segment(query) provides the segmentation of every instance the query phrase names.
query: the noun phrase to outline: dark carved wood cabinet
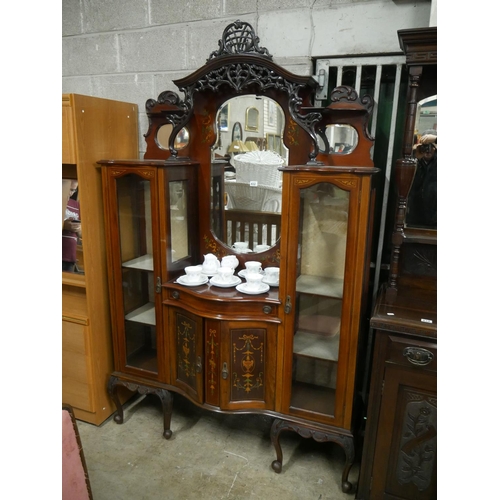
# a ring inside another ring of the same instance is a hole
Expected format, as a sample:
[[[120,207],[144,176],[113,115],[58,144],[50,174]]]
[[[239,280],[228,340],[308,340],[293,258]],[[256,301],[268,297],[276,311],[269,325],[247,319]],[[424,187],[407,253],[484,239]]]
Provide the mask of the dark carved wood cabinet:
[[[371,320],[375,341],[364,445],[357,496],[359,500],[378,499],[420,500],[437,498],[437,213],[436,206],[437,132],[436,53],[437,27],[398,31],[400,44],[406,55],[408,70],[410,74],[404,135],[403,156],[397,161],[395,178],[397,195],[396,217],[392,242],[391,270],[389,281],[380,291]],[[428,203],[423,212],[415,210],[419,205],[411,203],[419,196]],[[423,136],[432,136],[432,143],[424,144]],[[418,153],[421,148],[426,150],[428,156]]]
[[[313,78],[295,75],[276,65],[248,23],[238,21],[226,27],[217,49],[199,70],[175,82],[185,98],[169,90],[146,102],[149,124],[143,161],[100,160],[104,182],[115,366],[107,387],[117,406],[116,422],[123,422],[123,410],[116,394],[119,387],[158,395],[164,404],[164,437],[169,438],[173,391],[186,397],[199,406],[219,412],[251,412],[273,416],[271,439],[277,454],[272,466],[277,473],[282,471],[281,431],[290,430],[319,441],[333,441],[344,448],[346,459],[342,480],[343,491],[351,490],[348,474],[355,458],[356,424],[359,416],[355,403],[359,387],[358,359],[367,325],[367,301],[369,262],[374,192],[371,179],[377,172],[369,153],[374,141],[366,130],[374,102],[368,95],[360,98],[354,89],[344,86],[332,90],[332,104],[325,108],[312,107],[317,82]],[[201,264],[208,253],[220,260],[231,255],[236,257],[235,277],[243,272],[248,261],[258,261],[263,268],[279,267],[280,280],[253,294],[237,286],[217,286],[212,279],[186,284],[184,268]],[[231,130],[239,130],[239,140],[230,135]],[[238,148],[249,153],[237,156]]]
[[[415,293],[408,289],[401,289],[395,301],[388,299],[384,289],[379,298],[371,321],[376,337],[367,420],[367,425],[357,499],[379,499],[384,498],[414,500],[437,499],[437,326],[436,297],[434,292]]]

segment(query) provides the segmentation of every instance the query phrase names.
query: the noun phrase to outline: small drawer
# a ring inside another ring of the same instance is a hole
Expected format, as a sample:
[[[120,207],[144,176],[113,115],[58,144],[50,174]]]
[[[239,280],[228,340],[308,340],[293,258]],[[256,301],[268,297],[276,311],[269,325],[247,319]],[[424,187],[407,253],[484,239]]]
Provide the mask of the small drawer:
[[[410,339],[389,335],[388,342],[387,357],[386,361],[404,366],[433,371],[437,371],[437,344],[423,340]]]
[[[188,290],[173,289],[167,288],[167,298],[164,302],[165,305],[171,305],[180,306],[197,314],[215,319],[233,319],[235,316],[241,319],[250,319],[267,321],[279,323],[278,313],[279,301],[276,300],[268,301],[260,299],[242,299],[236,291],[226,292],[226,296],[223,296],[221,292],[216,295],[208,293],[193,293]]]

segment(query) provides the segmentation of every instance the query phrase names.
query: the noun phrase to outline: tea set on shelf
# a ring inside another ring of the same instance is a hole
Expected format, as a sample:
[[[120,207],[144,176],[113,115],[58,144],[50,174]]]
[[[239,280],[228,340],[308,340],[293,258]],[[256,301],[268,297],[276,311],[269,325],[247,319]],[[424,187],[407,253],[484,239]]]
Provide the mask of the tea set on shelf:
[[[234,273],[239,264],[238,258],[234,255],[223,256],[220,262],[216,255],[212,254],[205,255],[203,264],[185,267],[185,275],[181,276],[176,280],[179,284],[187,286],[198,286],[209,283],[209,284],[217,287],[226,288],[236,287],[239,292],[252,295],[260,294],[269,291],[271,286],[279,286],[279,267],[268,267],[262,270],[262,264],[258,261],[249,261],[245,263],[245,268],[236,275]],[[243,283],[241,278],[246,279]]]

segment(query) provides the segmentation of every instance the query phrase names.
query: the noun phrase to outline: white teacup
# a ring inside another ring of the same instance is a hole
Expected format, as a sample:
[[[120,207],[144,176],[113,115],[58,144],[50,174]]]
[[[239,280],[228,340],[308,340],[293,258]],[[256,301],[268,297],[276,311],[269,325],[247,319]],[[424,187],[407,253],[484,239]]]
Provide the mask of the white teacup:
[[[234,273],[234,269],[232,267],[226,266],[221,266],[217,271],[217,273],[221,281],[226,283],[230,282],[232,278]]]
[[[248,290],[255,291],[260,289],[264,276],[258,273],[253,272],[255,273],[248,273],[246,276],[247,286]]]
[[[222,257],[221,262],[221,266],[224,266],[231,267],[234,269],[238,268],[239,262],[238,258],[234,255],[227,255]]]
[[[202,270],[202,266],[200,265],[196,265],[198,266],[187,266],[185,269],[186,277],[187,281],[192,282],[197,282],[201,281],[202,276],[201,274]]]
[[[244,241],[236,241],[238,242],[234,242],[233,247],[236,251],[241,252],[246,252],[248,249],[248,242]]]
[[[247,274],[254,273],[260,273],[261,268],[262,266],[261,262],[257,261],[248,261],[245,263],[246,271],[247,269]]]
[[[280,269],[279,267],[268,267],[264,269],[264,270],[266,281],[273,283],[275,283],[279,281],[279,277]]]
[[[261,244],[259,244],[255,246],[255,252],[263,252],[271,248],[269,245]]]

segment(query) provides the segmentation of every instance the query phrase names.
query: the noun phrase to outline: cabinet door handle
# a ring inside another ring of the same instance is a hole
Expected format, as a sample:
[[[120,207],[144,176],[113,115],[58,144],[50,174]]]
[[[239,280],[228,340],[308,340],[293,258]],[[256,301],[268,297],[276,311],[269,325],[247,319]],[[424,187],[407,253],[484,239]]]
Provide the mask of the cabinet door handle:
[[[160,293],[161,291],[161,278],[158,276],[156,279],[156,293]]]
[[[434,357],[433,353],[425,349],[416,347],[406,347],[403,351],[403,356],[405,356],[409,362],[415,365],[419,366],[423,366],[427,365],[432,362]]]
[[[285,306],[284,310],[286,314],[288,314],[290,313],[292,309],[291,302],[291,297],[288,295],[287,294]]]
[[[228,377],[228,370],[227,363],[225,362],[223,364],[222,373],[222,377],[225,381]]]
[[[198,356],[196,361],[195,368],[197,373],[201,373],[202,371],[202,365],[201,358],[202,357]]]

